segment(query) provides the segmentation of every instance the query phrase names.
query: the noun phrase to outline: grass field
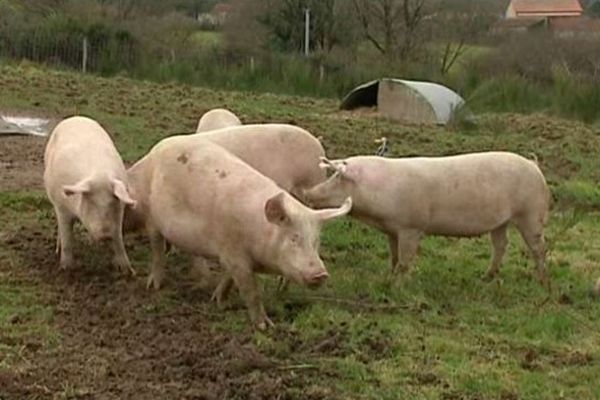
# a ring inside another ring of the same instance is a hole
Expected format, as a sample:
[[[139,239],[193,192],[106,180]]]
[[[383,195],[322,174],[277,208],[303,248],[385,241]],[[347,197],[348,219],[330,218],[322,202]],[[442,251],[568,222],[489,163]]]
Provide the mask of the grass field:
[[[222,40],[220,32],[208,31],[198,31],[192,35],[191,40],[194,44],[200,47],[205,48],[211,48],[218,47]]]
[[[249,93],[219,92],[172,84],[160,85],[117,78],[108,79],[57,72],[26,65],[0,67],[0,109],[61,117],[79,113],[98,119],[112,135],[126,162],[136,161],[158,140],[170,134],[193,131],[200,114],[213,107],[228,107],[245,122],[283,122],[297,124],[320,136],[331,158],[373,152],[375,137],[390,137],[392,156],[440,155],[482,150],[506,150],[536,155],[553,191],[554,205],[547,233],[553,292],[549,295],[533,278],[533,264],[517,233],[511,230],[509,249],[498,282],[484,283],[481,278],[489,263],[490,245],[487,237],[474,239],[426,238],[411,274],[394,285],[389,276],[386,239],[380,234],[347,218],[326,227],[322,237],[322,255],[332,275],[327,286],[315,292],[294,286],[286,293],[276,292],[273,278],[264,278],[266,308],[277,328],[266,333],[252,332],[243,303],[236,296],[223,312],[210,303],[211,283],[195,279],[184,254],[169,256],[169,279],[164,290],[149,293],[143,288],[149,256],[144,238],[128,237],[126,246],[140,278],[127,279],[110,270],[105,250],[90,244],[83,234],[78,247],[80,269],[58,273],[54,251],[54,216],[40,186],[43,139],[0,138],[0,171],[14,180],[0,189],[0,398],[74,398],[400,399],[600,399],[600,303],[588,293],[599,272],[600,247],[599,180],[600,128],[541,115],[482,114],[474,126],[442,128],[399,125],[373,115],[338,112],[336,101]],[[20,154],[30,159],[27,184],[14,170]]]

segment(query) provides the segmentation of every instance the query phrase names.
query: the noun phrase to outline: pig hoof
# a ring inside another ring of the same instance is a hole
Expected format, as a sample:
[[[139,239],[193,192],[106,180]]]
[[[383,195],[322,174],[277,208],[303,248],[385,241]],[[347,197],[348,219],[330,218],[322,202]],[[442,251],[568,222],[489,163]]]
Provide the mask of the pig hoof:
[[[269,318],[265,316],[264,319],[256,324],[258,330],[261,331],[265,331],[269,328],[273,328],[276,326],[275,325]]]
[[[137,274],[135,270],[133,269],[131,265],[129,265],[125,267],[121,267],[120,269],[123,274],[128,274],[133,277],[137,276]]]
[[[538,280],[543,287],[549,292],[552,292],[552,287],[551,282],[547,275],[545,274],[542,274],[538,275]]]
[[[136,276],[136,272],[132,267],[129,261],[124,262],[115,260],[113,263],[120,271],[123,274],[128,274],[135,277]]]
[[[589,289],[589,296],[594,299],[599,299],[600,297],[600,282],[597,282],[596,284]]]
[[[161,286],[161,282],[160,280],[156,278],[151,274],[148,278],[146,286],[146,287],[149,291],[150,289],[159,290]]]
[[[490,282],[494,281],[497,277],[497,273],[493,272],[486,272],[482,278],[482,280],[485,282]]]
[[[222,291],[217,288],[213,293],[211,297],[211,302],[215,302],[217,305],[218,309],[223,310],[226,297]]]
[[[59,269],[65,271],[72,268],[73,266],[73,262],[69,260],[61,260],[59,263]]]

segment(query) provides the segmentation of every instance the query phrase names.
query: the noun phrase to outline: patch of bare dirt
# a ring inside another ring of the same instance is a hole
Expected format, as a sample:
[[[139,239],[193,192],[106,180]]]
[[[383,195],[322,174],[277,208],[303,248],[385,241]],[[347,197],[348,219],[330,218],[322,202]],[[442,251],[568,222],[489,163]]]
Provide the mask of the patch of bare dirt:
[[[591,364],[593,362],[593,358],[591,354],[585,353],[578,351],[570,351],[572,352],[559,353],[554,355],[551,361],[552,366],[560,367],[583,366]]]
[[[43,157],[46,140],[46,138],[42,137],[19,135],[0,135],[0,191],[32,190],[38,190],[43,188]]]
[[[356,118],[356,116],[365,117],[379,117],[386,118],[378,111],[377,107],[373,106],[374,107],[359,107],[355,109],[351,110],[340,110],[330,115],[343,119],[347,119]]]
[[[86,399],[261,399],[330,399],[336,397],[332,389],[318,385],[319,370],[289,368],[289,360],[275,359],[260,353],[253,343],[250,328],[243,333],[229,333],[215,329],[215,323],[228,316],[209,304],[210,291],[198,290],[190,291],[181,272],[174,268],[168,271],[173,278],[169,288],[158,293],[145,291],[142,278],[125,278],[112,271],[101,261],[95,262],[95,255],[85,254],[86,263],[79,268],[64,272],[57,271],[52,233],[33,226],[10,231],[0,243],[16,252],[27,267],[15,273],[39,286],[45,300],[54,310],[52,326],[60,335],[59,344],[53,348],[42,346],[26,346],[23,350],[23,363],[13,371],[0,374],[0,398],[4,400],[69,398]],[[22,323],[17,317],[13,323]]]

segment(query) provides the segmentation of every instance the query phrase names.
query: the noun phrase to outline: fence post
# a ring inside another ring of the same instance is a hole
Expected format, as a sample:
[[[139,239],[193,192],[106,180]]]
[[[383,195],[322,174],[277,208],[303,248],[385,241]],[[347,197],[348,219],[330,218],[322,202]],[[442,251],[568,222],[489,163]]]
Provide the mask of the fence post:
[[[325,66],[322,64],[320,64],[319,69],[319,76],[320,84],[324,84],[323,83],[325,79]]]
[[[35,62],[39,61],[37,59],[37,45],[39,38],[39,36],[37,30],[33,32],[32,39],[31,56],[30,60]]]
[[[85,74],[87,72],[88,52],[88,41],[87,37],[84,36],[83,41],[83,48],[82,67],[82,72]]]
[[[250,69],[252,73],[255,71],[255,61],[254,56],[251,56],[250,59]]]
[[[304,31],[305,35],[304,44],[304,52],[305,56],[309,56],[310,46],[310,8],[306,7],[304,11],[305,11],[305,27]]]

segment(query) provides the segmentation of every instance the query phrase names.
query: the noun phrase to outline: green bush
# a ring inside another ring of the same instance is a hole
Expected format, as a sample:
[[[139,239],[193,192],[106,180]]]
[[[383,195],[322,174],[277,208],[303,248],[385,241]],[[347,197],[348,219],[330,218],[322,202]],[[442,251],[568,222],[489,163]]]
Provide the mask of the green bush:
[[[521,112],[525,113],[542,110],[548,106],[545,90],[538,85],[519,77],[506,77],[504,78],[494,78],[484,81],[476,87],[474,91],[468,96],[468,100],[472,108],[479,111],[505,112]]]
[[[566,117],[578,119],[588,122],[594,122],[598,120],[600,116],[600,86],[596,84],[592,84],[579,78],[570,76],[564,73],[556,73],[554,79],[553,96],[552,98],[554,111],[558,114]]]

